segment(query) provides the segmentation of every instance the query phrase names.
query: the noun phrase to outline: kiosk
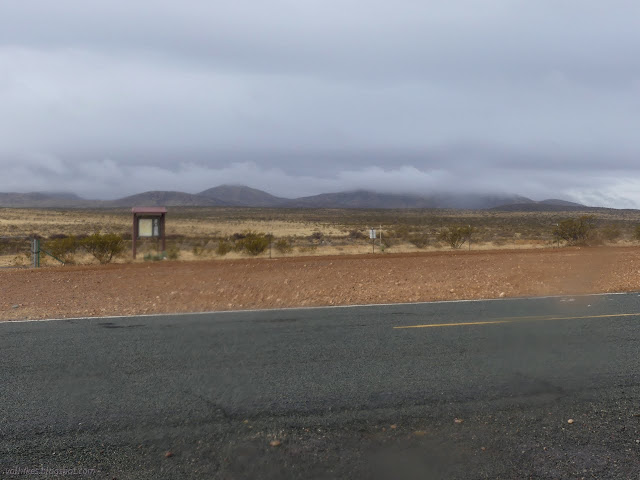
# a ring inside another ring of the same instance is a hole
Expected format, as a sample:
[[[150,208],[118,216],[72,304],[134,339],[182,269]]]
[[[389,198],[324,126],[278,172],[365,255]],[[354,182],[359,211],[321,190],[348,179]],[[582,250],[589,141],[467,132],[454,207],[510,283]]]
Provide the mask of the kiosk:
[[[163,253],[166,249],[165,232],[165,219],[167,211],[166,207],[132,207],[133,219],[132,246],[133,259],[136,259],[136,250],[137,240],[141,238],[158,238],[161,242],[161,250]]]

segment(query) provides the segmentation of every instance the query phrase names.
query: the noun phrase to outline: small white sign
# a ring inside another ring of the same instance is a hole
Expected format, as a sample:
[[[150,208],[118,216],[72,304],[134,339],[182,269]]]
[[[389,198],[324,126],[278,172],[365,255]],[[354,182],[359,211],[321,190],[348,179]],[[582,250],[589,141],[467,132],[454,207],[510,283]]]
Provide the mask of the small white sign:
[[[139,218],[139,237],[153,237],[153,223],[152,219],[148,218]]]
[[[138,234],[139,237],[159,237],[159,218],[139,218],[138,227],[139,225]]]
[[[376,235],[376,230],[374,229],[370,229],[370,239],[374,239],[377,238]]]

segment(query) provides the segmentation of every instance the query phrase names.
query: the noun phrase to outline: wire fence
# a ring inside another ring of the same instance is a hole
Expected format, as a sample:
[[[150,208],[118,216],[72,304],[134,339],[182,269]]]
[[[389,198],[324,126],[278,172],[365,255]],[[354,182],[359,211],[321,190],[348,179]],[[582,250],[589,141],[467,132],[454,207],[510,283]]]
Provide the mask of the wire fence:
[[[25,236],[17,236],[13,237],[3,236],[0,239],[0,268],[6,269],[9,268],[25,268],[33,265],[32,252],[32,238]]]
[[[251,258],[280,258],[296,256],[353,255],[390,252],[423,251],[431,249],[447,249],[446,245],[438,242],[436,234],[398,232],[390,230],[384,233],[381,239],[379,228],[375,233],[375,238],[370,238],[370,230],[354,230],[342,236],[324,235],[320,230],[305,236],[276,236],[266,233],[242,234],[238,233],[230,236],[204,236],[198,237],[178,235],[168,235],[166,241],[166,249],[161,252],[161,242],[154,238],[142,239],[138,240],[138,259],[143,261],[168,260],[193,260]],[[75,246],[73,252],[63,252],[53,246],[57,240],[61,240],[57,236],[48,239],[29,236],[0,237],[0,268],[24,268],[46,266],[58,266],[62,264],[80,264],[95,263],[96,259],[82,248]],[[124,249],[119,255],[117,261],[129,261],[131,257],[132,242],[130,234],[123,234]],[[472,243],[468,241],[463,248],[470,248]]]
[[[280,258],[296,256],[318,256],[421,252],[457,249],[480,250],[499,248],[556,248],[568,243],[553,234],[552,226],[540,225],[529,230],[493,229],[469,225],[461,227],[438,227],[394,225],[371,228],[346,228],[339,232],[333,229],[311,231],[303,235],[273,235],[267,232],[245,231],[227,235],[216,234],[207,236],[172,234],[166,235],[166,248],[162,249],[162,242],[157,238],[142,238],[138,240],[138,255],[135,261],[232,259],[243,258]],[[99,261],[83,241],[87,239],[87,235],[69,236],[61,234],[57,234],[41,239],[37,235],[21,236],[0,236],[0,268],[20,268],[77,264],[90,264]],[[624,229],[605,225],[595,232],[599,234],[590,239],[595,244],[627,244],[640,235],[628,228]],[[119,262],[132,262],[132,236],[130,232],[116,233],[121,240],[122,248],[112,260]]]

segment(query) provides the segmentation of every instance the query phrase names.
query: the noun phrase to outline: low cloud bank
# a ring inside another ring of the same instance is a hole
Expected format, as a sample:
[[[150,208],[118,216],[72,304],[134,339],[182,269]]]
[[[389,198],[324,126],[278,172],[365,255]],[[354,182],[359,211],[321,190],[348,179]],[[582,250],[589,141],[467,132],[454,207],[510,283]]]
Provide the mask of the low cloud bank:
[[[121,164],[113,160],[69,162],[51,155],[39,154],[22,158],[19,162],[0,161],[4,173],[0,180],[0,192],[55,191],[72,192],[86,198],[107,200],[151,190],[174,190],[195,193],[220,184],[240,184],[264,190],[274,195],[290,198],[333,192],[364,189],[387,193],[429,194],[436,192],[467,193],[509,193],[523,195],[538,200],[553,197],[576,201],[587,205],[620,208],[640,208],[640,181],[634,180],[631,172],[610,172],[594,170],[578,175],[570,170],[528,170],[503,168],[475,169],[468,166],[447,169],[443,166],[429,169],[406,165],[389,168],[378,166],[366,166],[328,172],[324,175],[309,175],[292,173],[278,167],[265,167],[253,162],[236,162],[219,168],[197,163],[185,162],[172,167],[129,163]]]

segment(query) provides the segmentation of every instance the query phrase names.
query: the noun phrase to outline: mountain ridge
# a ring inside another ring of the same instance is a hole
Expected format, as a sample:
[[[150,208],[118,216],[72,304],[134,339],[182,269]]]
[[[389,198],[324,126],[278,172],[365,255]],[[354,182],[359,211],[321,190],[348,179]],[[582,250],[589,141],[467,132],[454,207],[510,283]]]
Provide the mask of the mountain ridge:
[[[383,193],[364,189],[321,194],[290,199],[273,195],[264,191],[242,185],[232,185],[224,184],[194,194],[177,191],[148,191],[108,201],[84,199],[73,193],[58,192],[0,193],[0,207],[29,208],[117,208],[137,206],[206,207],[309,208],[348,208],[395,209],[416,208],[431,209],[435,208],[476,210],[505,209],[512,211],[556,211],[564,209],[571,210],[593,208],[565,200],[551,199],[536,201],[520,195],[508,194],[431,193],[427,195]]]
[[[290,200],[285,198],[272,195],[264,191],[241,185],[232,185],[224,184],[200,192],[196,195],[213,199],[227,203],[232,203],[238,206],[267,207],[274,207],[282,205]]]

